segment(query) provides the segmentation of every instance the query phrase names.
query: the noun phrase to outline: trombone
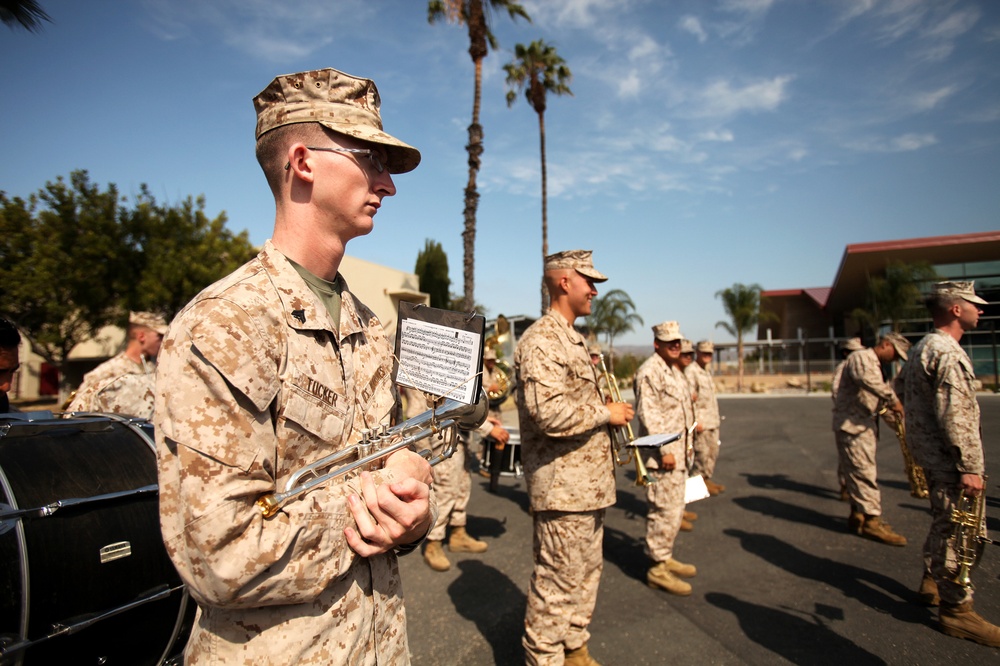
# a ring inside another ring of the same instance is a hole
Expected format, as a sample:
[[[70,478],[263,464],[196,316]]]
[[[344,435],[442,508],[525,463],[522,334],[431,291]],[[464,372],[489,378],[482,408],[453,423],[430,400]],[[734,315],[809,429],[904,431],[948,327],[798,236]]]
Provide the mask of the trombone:
[[[622,426],[609,426],[610,435],[614,460],[620,466],[626,465],[634,459],[636,471],[636,486],[648,486],[655,482],[649,475],[639,453],[631,444],[636,440],[629,422]],[[623,402],[619,388],[615,379],[610,373],[605,363],[603,352],[599,356],[599,363],[601,371],[607,384],[610,397],[612,402]],[[604,397],[603,390],[601,396]]]
[[[384,424],[377,430],[362,430],[359,443],[325,457],[294,472],[287,481],[283,491],[265,494],[258,499],[255,504],[265,518],[271,518],[291,498],[359,469],[375,469],[374,463],[425,438],[435,435],[443,436],[446,430],[458,428],[473,429],[485,422],[488,412],[488,403],[485,393],[481,391],[477,402],[469,404],[446,398],[440,406],[426,411],[390,428]],[[440,454],[435,457],[430,449],[418,452],[433,466],[452,456],[457,446],[458,438],[453,436]]]

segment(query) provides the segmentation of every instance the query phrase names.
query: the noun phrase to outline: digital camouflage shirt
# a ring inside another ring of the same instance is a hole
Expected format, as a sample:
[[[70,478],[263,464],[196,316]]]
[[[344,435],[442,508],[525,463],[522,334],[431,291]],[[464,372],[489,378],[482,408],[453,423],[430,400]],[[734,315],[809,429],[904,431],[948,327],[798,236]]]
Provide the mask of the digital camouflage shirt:
[[[525,330],[515,351],[516,399],[520,428],[522,460],[532,511],[592,511],[613,505],[616,498],[614,471],[608,425],[611,415],[598,390],[597,375],[591,362],[584,338],[557,312],[551,310]]]
[[[355,523],[345,502],[349,493],[360,493],[358,477],[334,481],[293,498],[268,520],[254,504],[263,495],[282,488],[293,471],[359,441],[359,431],[388,421],[394,408],[390,345],[377,318],[344,287],[339,333],[324,307],[287,260],[269,241],[256,258],[197,296],[174,320],[161,348],[154,423],[158,453],[161,528],[167,551],[201,609],[186,650],[186,664],[399,664],[408,662],[405,616],[395,553],[362,558],[350,549],[342,531]],[[385,469],[374,474],[377,484],[393,481],[394,473]]]
[[[906,424],[906,436],[914,461],[925,469],[957,472],[983,475],[985,467],[981,433],[979,405],[976,398],[975,377],[971,361],[966,353],[952,336],[940,330],[935,330],[919,341],[908,353],[908,360],[897,378],[896,387],[903,399]]]
[[[150,420],[153,413],[155,393],[155,366],[150,362],[147,367],[134,361],[122,352],[86,374],[71,403],[67,408],[66,412],[97,412],[121,414]]]
[[[834,431],[841,430],[850,434],[857,435],[875,426],[876,414],[881,404],[891,404],[895,402],[896,396],[891,387],[884,381],[880,362],[874,350],[869,348],[856,351],[850,354],[844,364],[835,393],[833,409],[832,427]]]
[[[677,368],[668,366],[664,359],[654,353],[638,368],[633,382],[636,398],[636,412],[641,425],[640,434],[681,434],[680,439],[660,447],[657,455],[647,455],[646,466],[651,469],[661,469],[660,457],[667,454],[674,455],[677,470],[686,469],[686,452],[693,443],[693,433],[688,431],[695,422],[694,408],[688,384],[683,372]]]
[[[713,379],[711,373],[695,362],[690,364],[684,371],[690,390],[695,399],[695,416],[699,424],[707,430],[720,428],[721,418]]]

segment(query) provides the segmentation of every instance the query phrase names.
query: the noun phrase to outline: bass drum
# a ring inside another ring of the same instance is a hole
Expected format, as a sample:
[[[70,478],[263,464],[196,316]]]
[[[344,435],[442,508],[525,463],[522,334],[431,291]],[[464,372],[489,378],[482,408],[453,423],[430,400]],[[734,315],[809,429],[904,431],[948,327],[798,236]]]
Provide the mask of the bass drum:
[[[159,530],[156,458],[149,422],[101,414],[61,419],[49,417],[34,420],[0,419],[0,664],[151,665],[179,661],[196,610],[164,549]]]

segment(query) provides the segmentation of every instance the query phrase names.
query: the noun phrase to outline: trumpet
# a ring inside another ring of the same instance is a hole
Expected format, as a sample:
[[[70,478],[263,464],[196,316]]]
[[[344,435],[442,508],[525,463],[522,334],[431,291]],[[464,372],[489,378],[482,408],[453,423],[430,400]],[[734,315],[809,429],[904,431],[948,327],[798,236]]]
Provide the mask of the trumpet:
[[[923,468],[915,463],[910,453],[906,438],[904,423],[900,415],[888,416],[888,406],[884,406],[878,411],[878,415],[883,415],[893,428],[900,445],[904,463],[904,467],[909,483],[911,496],[921,499],[929,498],[929,492]]]
[[[485,421],[488,413],[488,399],[482,390],[477,402],[468,404],[446,398],[440,406],[428,410],[392,427],[383,425],[376,430],[362,430],[359,443],[325,457],[296,471],[288,478],[283,491],[265,494],[254,503],[265,518],[271,518],[290,499],[355,470],[376,469],[376,462],[435,434],[443,439],[445,431],[458,428],[475,429]],[[458,437],[453,437],[436,457],[430,449],[418,452],[433,466],[452,456],[458,444]]]
[[[610,435],[614,460],[618,465],[623,466],[634,460],[636,471],[636,486],[648,486],[655,481],[650,477],[638,451],[630,445],[636,440],[630,422],[623,426],[609,426]],[[599,356],[599,363],[601,371],[607,384],[610,397],[613,402],[623,402],[619,388],[615,379],[610,373],[605,363],[603,352]]]
[[[985,490],[978,495],[973,496],[963,492],[956,507],[952,509],[950,520],[954,524],[953,533],[951,537],[956,554],[956,559],[958,566],[953,582],[967,588],[971,585],[970,575],[972,567],[976,564],[981,552],[980,544],[994,543],[981,533],[983,524],[985,505],[984,498]],[[984,489],[986,479],[984,475]]]

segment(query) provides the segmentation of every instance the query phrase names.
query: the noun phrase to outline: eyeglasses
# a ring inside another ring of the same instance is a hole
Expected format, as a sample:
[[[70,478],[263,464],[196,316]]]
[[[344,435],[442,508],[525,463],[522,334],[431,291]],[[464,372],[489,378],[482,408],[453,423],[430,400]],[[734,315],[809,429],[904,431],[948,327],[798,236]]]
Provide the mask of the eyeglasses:
[[[306,146],[309,150],[338,153],[352,153],[358,155],[363,155],[367,156],[373,168],[379,173],[383,173],[386,168],[380,156],[374,151],[370,149],[337,148],[323,147]],[[290,163],[286,163],[285,170],[290,170]]]

